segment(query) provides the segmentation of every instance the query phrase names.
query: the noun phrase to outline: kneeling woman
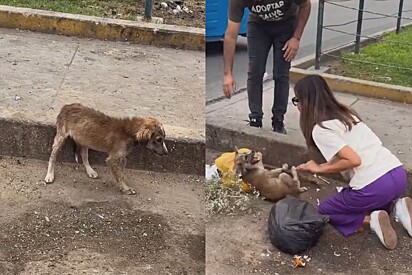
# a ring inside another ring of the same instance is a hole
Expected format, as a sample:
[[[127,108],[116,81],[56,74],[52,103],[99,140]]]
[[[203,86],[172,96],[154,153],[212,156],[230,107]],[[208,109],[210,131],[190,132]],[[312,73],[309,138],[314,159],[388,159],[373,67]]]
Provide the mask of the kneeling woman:
[[[295,96],[292,100],[300,112],[300,125],[308,147],[312,147],[319,150],[327,162],[322,164],[318,164],[312,160],[299,166],[298,170],[305,172],[318,173],[335,173],[339,172],[349,181],[349,187],[345,188],[340,192],[321,201],[318,207],[319,213],[329,216],[331,224],[346,237],[358,231],[364,223],[369,223],[370,227],[376,234],[384,246],[389,249],[394,249],[397,244],[397,236],[391,225],[389,214],[392,209],[408,233],[412,237],[412,198],[399,198],[405,192],[407,185],[407,176],[402,164],[388,149],[383,146],[381,141],[353,110],[338,102],[323,78],[316,75],[311,75],[299,81],[295,86]]]

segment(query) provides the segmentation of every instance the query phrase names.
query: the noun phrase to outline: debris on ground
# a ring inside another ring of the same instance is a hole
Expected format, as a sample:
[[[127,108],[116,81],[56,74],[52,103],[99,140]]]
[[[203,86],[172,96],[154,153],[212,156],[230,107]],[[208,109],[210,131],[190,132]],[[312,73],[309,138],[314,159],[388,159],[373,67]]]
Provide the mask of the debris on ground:
[[[293,266],[294,268],[299,267],[305,267],[306,265],[306,264],[303,260],[301,256],[295,255],[294,257]]]
[[[338,187],[337,185],[336,190],[339,194],[343,189],[343,187],[339,186]]]
[[[251,202],[255,199],[259,197],[259,191],[254,191],[251,193],[246,193],[243,191],[239,181],[233,181],[232,184],[228,185],[223,184],[221,179],[215,176],[205,181],[206,189],[206,207],[209,214],[210,215],[218,213],[223,214],[231,215],[238,211],[247,211],[249,212],[253,210]]]
[[[239,177],[233,169],[234,165],[235,152],[227,152],[222,154],[217,158],[215,159],[213,165],[206,165],[206,195],[207,209],[210,215],[216,213],[228,214],[230,215],[237,211],[251,211],[251,200],[259,197],[259,192],[254,188]],[[240,148],[238,152],[248,152],[252,150],[247,148]]]
[[[311,261],[311,257],[310,257],[307,255],[302,256],[296,255],[294,255],[293,262],[293,268],[300,267],[305,267],[307,263],[309,263]]]
[[[163,9],[168,11],[168,13],[177,14],[181,13],[182,12],[192,15],[193,13],[188,7],[184,5],[184,1],[180,0],[167,0],[169,1],[162,2],[160,3],[160,7]]]
[[[241,179],[239,179],[239,175],[234,171],[235,152],[224,152],[219,157],[215,159],[214,164],[218,172],[218,174],[221,178],[224,185],[229,186],[234,182],[238,182],[240,185],[243,191],[249,193],[255,190],[249,184],[245,182]],[[252,151],[247,148],[241,148],[237,151],[240,153],[248,153]]]

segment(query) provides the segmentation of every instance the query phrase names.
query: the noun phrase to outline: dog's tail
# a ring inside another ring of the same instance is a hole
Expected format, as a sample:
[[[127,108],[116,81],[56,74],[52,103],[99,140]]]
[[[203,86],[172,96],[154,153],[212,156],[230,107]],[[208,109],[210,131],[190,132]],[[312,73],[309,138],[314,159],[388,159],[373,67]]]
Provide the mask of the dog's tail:
[[[75,158],[76,163],[79,163],[79,160],[80,148],[74,140],[73,142],[73,150]]]

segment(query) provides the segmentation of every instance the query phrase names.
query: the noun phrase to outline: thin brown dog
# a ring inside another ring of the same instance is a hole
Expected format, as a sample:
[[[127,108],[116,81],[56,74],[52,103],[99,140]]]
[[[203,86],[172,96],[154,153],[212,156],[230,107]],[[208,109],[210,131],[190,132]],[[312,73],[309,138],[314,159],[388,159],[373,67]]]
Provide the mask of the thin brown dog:
[[[78,103],[63,106],[57,118],[56,126],[57,130],[52,149],[49,161],[47,174],[45,178],[45,183],[52,183],[54,180],[54,172],[55,164],[58,152],[66,139],[71,138],[75,143],[81,156],[88,176],[96,179],[98,175],[89,164],[88,155],[89,149],[106,153],[108,154],[106,161],[111,170],[115,180],[119,187],[122,193],[130,195],[136,194],[136,191],[128,186],[125,182],[124,175],[124,169],[126,165],[126,157],[132,150],[135,143],[143,144],[150,150],[156,154],[161,156],[166,155],[168,151],[164,141],[165,139],[165,132],[161,123],[157,120],[153,118],[131,117],[133,118],[119,118],[111,117],[91,108],[82,105]]]
[[[288,195],[297,196],[308,189],[304,187],[300,187],[300,183],[296,169],[294,166],[288,172],[288,165],[284,164],[282,168],[268,170],[264,168],[262,160],[262,154],[259,152],[252,151],[248,153],[239,153],[236,147],[235,160],[235,171],[241,176],[243,180],[256,188],[262,196],[271,201],[276,202],[284,198]]]

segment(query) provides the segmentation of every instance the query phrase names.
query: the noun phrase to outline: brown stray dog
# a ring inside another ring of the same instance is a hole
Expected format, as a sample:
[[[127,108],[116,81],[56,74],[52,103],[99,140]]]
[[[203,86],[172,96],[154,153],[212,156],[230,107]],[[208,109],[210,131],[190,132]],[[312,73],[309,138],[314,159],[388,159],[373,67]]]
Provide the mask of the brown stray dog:
[[[296,169],[294,166],[288,172],[288,165],[284,164],[282,168],[270,170],[264,168],[262,160],[262,154],[259,152],[252,151],[248,153],[239,153],[236,147],[235,160],[235,171],[240,175],[243,180],[256,188],[262,196],[271,201],[276,202],[284,198],[288,195],[297,196],[301,193],[307,191],[307,187],[300,187],[300,183]]]
[[[80,152],[87,174],[91,178],[97,178],[98,175],[89,164],[88,155],[88,150],[90,149],[108,154],[106,161],[111,170],[115,180],[123,194],[136,195],[136,191],[128,186],[125,182],[124,175],[124,169],[126,165],[126,157],[132,150],[134,145],[137,143],[143,144],[148,149],[160,156],[166,155],[168,151],[164,142],[165,138],[165,132],[161,123],[157,120],[153,118],[131,117],[133,118],[115,118],[78,103],[63,106],[57,118],[56,124],[57,130],[52,149],[49,161],[47,174],[45,178],[45,183],[52,183],[54,180],[54,171],[57,155],[66,138],[72,138],[78,148],[75,153]],[[76,153],[76,161],[78,160]]]

